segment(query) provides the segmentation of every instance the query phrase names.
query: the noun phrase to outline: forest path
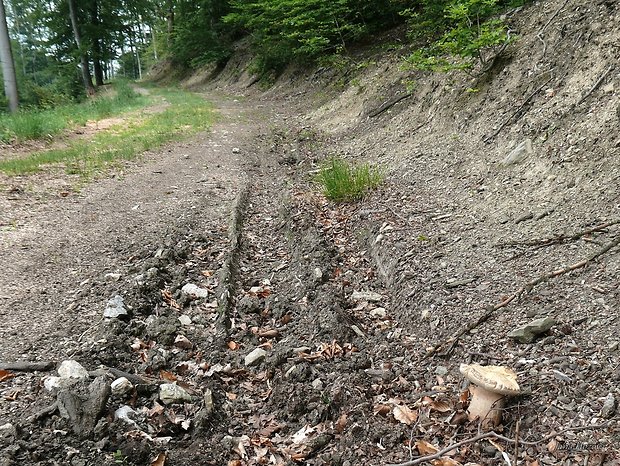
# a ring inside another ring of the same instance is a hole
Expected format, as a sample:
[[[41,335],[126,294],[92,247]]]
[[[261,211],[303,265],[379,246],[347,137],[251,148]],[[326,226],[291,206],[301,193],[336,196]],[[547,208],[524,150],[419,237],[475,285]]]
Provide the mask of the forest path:
[[[121,172],[92,182],[74,194],[64,189],[65,180],[38,180],[37,176],[8,178],[2,196],[3,217],[12,219],[0,231],[0,360],[50,358],[54,352],[60,357],[73,346],[79,336],[100,319],[106,302],[125,279],[124,272],[131,264],[132,258],[144,250],[158,245],[173,231],[191,226],[196,232],[226,228],[231,203],[246,180],[242,157],[236,149],[250,144],[265,122],[264,118],[248,118],[243,103],[236,99],[220,96],[215,104],[220,117],[211,130],[182,143],[175,143],[144,157],[142,161],[126,165]],[[34,185],[42,182],[48,186],[47,192],[41,193]],[[122,274],[117,283],[114,276],[105,274]]]

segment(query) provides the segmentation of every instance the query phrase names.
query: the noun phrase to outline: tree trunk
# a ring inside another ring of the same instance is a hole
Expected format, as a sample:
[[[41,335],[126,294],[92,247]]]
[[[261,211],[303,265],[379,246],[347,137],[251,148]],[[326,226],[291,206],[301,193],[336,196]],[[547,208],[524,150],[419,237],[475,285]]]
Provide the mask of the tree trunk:
[[[17,83],[11,47],[10,39],[8,33],[5,10],[3,0],[0,0],[0,60],[2,63],[2,68],[5,93],[9,103],[9,111],[14,112],[18,111],[19,102],[17,88]]]
[[[97,0],[93,0],[90,5],[90,16],[91,24],[93,27],[94,33],[92,39],[93,63],[95,82],[97,86],[102,86],[104,82],[103,72],[101,62],[102,49],[99,38],[97,37],[99,25],[99,21],[98,4]]]
[[[89,66],[88,59],[85,51],[82,50],[82,42],[77,17],[75,0],[68,0],[70,18],[74,34],[74,38],[80,54],[80,57],[82,76],[86,92],[90,96],[94,95],[95,91],[92,81]]]
[[[168,0],[167,5],[166,24],[167,22],[167,43],[169,47],[171,44],[173,31],[174,29],[174,6],[172,0]]]

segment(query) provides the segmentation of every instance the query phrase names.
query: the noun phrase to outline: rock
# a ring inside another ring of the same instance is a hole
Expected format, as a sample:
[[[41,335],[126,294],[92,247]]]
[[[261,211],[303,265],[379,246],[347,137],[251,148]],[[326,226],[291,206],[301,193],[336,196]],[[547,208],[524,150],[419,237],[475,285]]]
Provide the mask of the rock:
[[[131,418],[137,416],[136,411],[129,406],[123,405],[114,412],[114,420],[121,420],[134,427],[139,428],[138,424]]]
[[[502,160],[501,165],[505,167],[516,164],[522,161],[529,155],[533,153],[532,143],[531,139],[526,139],[526,140],[517,145],[506,157]]]
[[[442,376],[448,374],[448,368],[444,366],[437,366],[435,370],[435,374]]]
[[[191,317],[185,314],[182,315],[178,317],[178,319],[181,324],[185,326],[188,326],[192,324],[192,320]]]
[[[103,314],[105,318],[121,318],[129,316],[127,309],[125,307],[123,298],[119,295],[116,295],[108,301],[105,309]]]
[[[133,384],[125,377],[121,377],[111,382],[111,392],[113,395],[120,396],[124,395],[130,392],[133,388]]]
[[[204,396],[203,398],[204,400],[204,410],[205,408],[207,414],[211,414],[213,412],[214,406],[213,395],[211,389],[206,388]]]
[[[177,348],[186,349],[192,349],[193,345],[189,339],[183,335],[178,335],[175,339],[174,344]]]
[[[232,153],[237,154],[241,152],[239,148],[238,147],[234,147],[233,149],[232,147]]]
[[[520,343],[532,343],[537,336],[546,332],[556,324],[556,320],[550,317],[537,319],[523,326],[513,330],[507,336]]]
[[[616,411],[617,405],[614,395],[610,392],[605,398],[600,414],[604,418],[612,418]]]
[[[387,317],[387,312],[385,308],[381,307],[377,307],[377,308],[371,310],[370,313],[371,316],[379,319],[383,319]]]
[[[61,378],[80,379],[88,379],[89,375],[88,371],[80,364],[76,361],[72,360],[64,360],[58,369],[58,373]]]
[[[89,437],[97,423],[98,419],[102,416],[106,409],[107,402],[111,392],[110,386],[108,380],[105,376],[98,377],[89,384],[83,381],[70,387],[60,390],[57,396],[57,403],[59,412],[62,418],[68,420],[74,432],[81,438],[85,438]]]
[[[159,397],[162,402],[167,405],[175,403],[191,402],[191,397],[187,391],[174,383],[170,384],[164,384],[160,385],[159,390]]]
[[[119,273],[106,273],[103,277],[110,281],[119,281],[121,277],[121,274]]]
[[[66,386],[65,379],[55,376],[51,376],[44,379],[44,388],[50,392],[54,392]]]
[[[322,390],[324,385],[320,378],[316,378],[312,383],[312,387],[317,390]]]
[[[7,423],[0,426],[0,440],[15,439],[17,436],[17,431],[14,425],[10,423]]]
[[[248,367],[259,364],[267,356],[267,352],[261,348],[256,348],[246,356],[244,361],[246,366]]]
[[[182,287],[181,291],[188,295],[189,295],[195,298],[207,298],[209,295],[209,291],[205,289],[201,288],[194,284],[188,283]]]
[[[377,302],[381,301],[384,297],[380,294],[375,292],[369,291],[354,291],[351,296],[351,299],[355,301],[360,301]]]

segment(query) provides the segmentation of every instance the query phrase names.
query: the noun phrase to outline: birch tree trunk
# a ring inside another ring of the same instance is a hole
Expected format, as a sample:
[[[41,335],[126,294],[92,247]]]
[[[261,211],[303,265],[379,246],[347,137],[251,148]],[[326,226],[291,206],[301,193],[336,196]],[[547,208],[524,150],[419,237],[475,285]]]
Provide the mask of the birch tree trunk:
[[[5,93],[9,103],[9,111],[16,112],[19,106],[19,101],[17,87],[17,83],[10,41],[6,19],[6,15],[3,0],[0,0],[0,60],[2,63],[2,69]]]
[[[86,53],[82,49],[82,42],[77,17],[75,0],[68,0],[70,18],[74,34],[74,38],[80,54],[80,58],[83,82],[87,93],[90,96],[94,95],[95,91],[92,81],[92,78],[90,72],[88,60]]]

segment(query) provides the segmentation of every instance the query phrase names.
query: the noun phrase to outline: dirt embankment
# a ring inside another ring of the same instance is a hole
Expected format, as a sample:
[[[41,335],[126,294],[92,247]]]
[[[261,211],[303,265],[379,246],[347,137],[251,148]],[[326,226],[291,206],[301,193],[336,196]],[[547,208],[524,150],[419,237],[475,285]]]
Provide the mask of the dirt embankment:
[[[33,203],[29,221],[10,235],[11,247],[3,248],[3,359],[75,359],[92,372],[81,381],[49,392],[42,387],[42,372],[2,380],[0,451],[5,464],[195,464],[224,465],[284,464],[339,465],[404,463],[463,441],[436,464],[618,464],[620,447],[617,406],[620,363],[618,340],[620,293],[618,160],[620,11],[615,2],[567,1],[539,2],[512,14],[513,29],[520,37],[485,75],[476,77],[403,72],[400,57],[362,53],[357,59],[369,64],[341,81],[338,72],[318,70],[311,75],[288,73],[269,91],[258,90],[238,59],[205,84],[198,75],[190,83],[214,99],[222,89],[238,96],[217,100],[227,115],[209,136],[155,155],[119,179],[105,180],[87,189],[83,198]],[[478,422],[466,420],[468,396],[459,365],[472,362],[507,366],[516,372],[523,394],[507,400],[496,440],[478,439]],[[340,206],[324,201],[311,181],[319,162],[330,155],[378,163],[389,171],[385,184],[361,203]],[[131,317],[99,321],[107,300],[117,294],[123,297]],[[507,334],[537,318],[551,324],[526,343]],[[123,374],[132,385],[128,388],[106,389]],[[406,93],[412,79],[416,90],[384,111],[377,111]],[[242,202],[233,203],[239,192],[248,193]]]

